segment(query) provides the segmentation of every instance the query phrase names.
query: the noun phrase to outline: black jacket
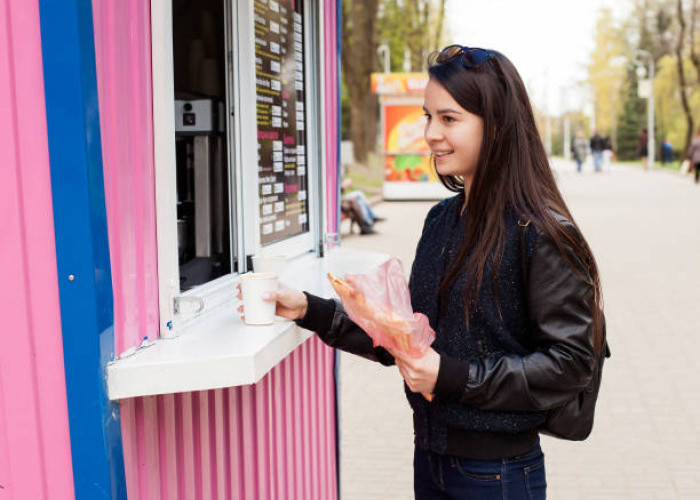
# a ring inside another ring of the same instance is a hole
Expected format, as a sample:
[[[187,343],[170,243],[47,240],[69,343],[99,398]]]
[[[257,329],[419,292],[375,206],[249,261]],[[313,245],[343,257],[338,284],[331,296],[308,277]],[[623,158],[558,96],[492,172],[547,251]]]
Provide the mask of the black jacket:
[[[529,230],[523,253],[520,227],[514,214],[506,214],[506,244],[498,278],[498,295],[494,294],[489,279],[485,279],[468,328],[464,319],[463,295],[456,285],[444,309],[438,305],[437,285],[444,269],[455,255],[461,232],[459,211],[464,198],[461,194],[437,205],[429,212],[417,250],[410,282],[413,310],[426,314],[437,334],[433,347],[442,357],[432,404],[405,388],[413,411],[417,446],[441,453],[484,459],[511,457],[528,450],[538,439],[537,429],[545,422],[548,410],[560,406],[588,384],[595,361],[593,342],[593,316],[589,307],[591,288],[571,270],[552,240],[536,230]],[[326,344],[387,365],[393,364],[393,357],[382,347],[374,348],[370,337],[350,320],[337,301],[323,299],[307,294],[309,302],[307,315],[297,324],[316,332]],[[528,283],[523,282],[523,255],[529,262]],[[561,222],[573,230],[573,225],[561,217]],[[496,300],[501,305],[501,315],[497,313]],[[490,276],[490,264],[484,276]]]

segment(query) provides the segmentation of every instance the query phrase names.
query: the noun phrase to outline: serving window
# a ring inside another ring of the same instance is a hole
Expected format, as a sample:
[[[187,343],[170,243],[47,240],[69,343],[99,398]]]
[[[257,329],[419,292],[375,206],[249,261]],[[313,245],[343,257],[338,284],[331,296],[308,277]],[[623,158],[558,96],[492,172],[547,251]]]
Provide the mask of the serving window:
[[[318,16],[311,1],[285,0],[153,0],[152,9],[154,122],[161,329],[166,336],[199,315],[233,299],[233,282],[237,274],[249,271],[249,257],[259,251],[286,256],[290,259],[316,250],[320,225],[319,116],[310,110],[318,110],[321,102],[316,77],[320,72],[318,48]]]

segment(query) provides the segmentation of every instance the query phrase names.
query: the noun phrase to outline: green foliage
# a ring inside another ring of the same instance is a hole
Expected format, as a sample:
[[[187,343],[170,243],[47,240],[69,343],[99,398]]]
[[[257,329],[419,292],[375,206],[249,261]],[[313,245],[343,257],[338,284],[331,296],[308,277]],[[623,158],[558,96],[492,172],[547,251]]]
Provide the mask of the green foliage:
[[[551,155],[559,157],[564,156],[564,145],[563,124],[563,120],[558,120],[557,125],[562,125],[555,128],[553,128],[552,137]]]
[[[405,22],[401,22],[405,15],[397,0],[386,0],[381,3],[382,14],[380,23],[380,38],[389,46],[390,62],[390,69],[393,73],[402,71],[404,55],[406,46],[406,41],[409,35],[409,25]]]
[[[340,94],[341,100],[341,118],[340,122],[341,132],[341,140],[350,140],[350,119],[351,103],[344,76],[344,71],[341,74],[341,90]]]
[[[656,121],[658,133],[656,137],[659,144],[668,137],[675,151],[680,151],[684,149],[687,129],[687,122],[679,96],[679,79],[677,65],[677,60],[675,56],[668,55],[659,60],[659,67],[654,84]],[[688,99],[692,115],[696,117],[700,116],[700,93],[696,84],[688,86]],[[683,64],[685,73],[691,83],[695,82],[695,70],[690,60],[685,59]]]
[[[421,72],[426,70],[426,59],[428,55],[441,47],[443,43],[444,29],[444,16],[445,0],[380,0],[379,38],[390,47],[390,66],[392,72],[402,72],[404,67],[404,57],[407,52],[410,57],[411,71]]]
[[[611,61],[624,61],[624,55],[627,49],[622,30],[616,26],[610,8],[601,9],[596,25],[595,48],[591,55],[591,60],[588,67],[589,73],[589,82],[594,93],[596,128],[601,134],[611,134],[616,126],[616,117],[622,112],[622,102],[620,98],[620,92],[624,85],[626,74],[624,67],[619,64],[612,64]]]
[[[646,100],[639,98],[637,94],[638,89],[634,66],[628,69],[628,81],[630,82],[623,97],[624,101],[622,114],[620,115],[617,136],[617,146],[616,155],[621,160],[634,160],[638,158],[636,151],[638,142],[638,138],[642,128],[646,126]]]

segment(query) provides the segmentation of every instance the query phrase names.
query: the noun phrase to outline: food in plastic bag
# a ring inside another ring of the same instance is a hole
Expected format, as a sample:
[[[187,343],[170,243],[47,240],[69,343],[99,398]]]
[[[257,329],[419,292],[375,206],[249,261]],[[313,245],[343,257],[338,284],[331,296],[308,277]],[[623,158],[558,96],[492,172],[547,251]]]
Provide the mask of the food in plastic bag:
[[[413,358],[423,357],[435,338],[435,333],[424,314],[413,312],[410,299],[410,295],[401,263],[398,258],[391,258],[371,274],[346,275],[343,280],[328,273],[328,279],[340,298],[345,310],[350,318],[372,338],[374,345],[401,352]],[[432,400],[431,395],[424,394],[427,400]]]

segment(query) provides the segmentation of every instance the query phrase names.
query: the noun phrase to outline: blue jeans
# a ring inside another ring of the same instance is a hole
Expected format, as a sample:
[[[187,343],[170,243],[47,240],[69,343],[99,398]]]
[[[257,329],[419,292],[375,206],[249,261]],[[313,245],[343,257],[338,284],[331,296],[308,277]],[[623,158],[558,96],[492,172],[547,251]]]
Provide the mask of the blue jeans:
[[[369,202],[365,196],[361,191],[354,191],[343,196],[344,199],[356,199],[362,214],[363,219],[370,224],[375,221],[376,217],[373,211]]]
[[[526,453],[518,457],[500,460],[475,460],[443,455],[423,450],[416,445],[414,459],[414,491],[416,500],[461,500],[466,499],[489,500],[540,500],[546,498],[546,482],[544,456],[538,443]]]
[[[592,154],[594,165],[595,171],[600,171],[602,166],[603,156],[603,151],[593,151]]]

